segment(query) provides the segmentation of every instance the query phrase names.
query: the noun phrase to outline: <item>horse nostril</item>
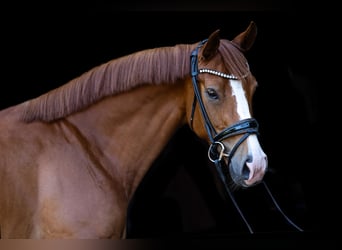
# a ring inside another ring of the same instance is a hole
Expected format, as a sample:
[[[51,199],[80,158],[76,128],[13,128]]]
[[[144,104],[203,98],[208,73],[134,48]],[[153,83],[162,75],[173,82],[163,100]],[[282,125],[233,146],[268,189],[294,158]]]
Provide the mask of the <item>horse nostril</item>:
[[[245,164],[242,170],[242,175],[244,179],[244,180],[248,180],[249,178],[250,171],[246,164]]]

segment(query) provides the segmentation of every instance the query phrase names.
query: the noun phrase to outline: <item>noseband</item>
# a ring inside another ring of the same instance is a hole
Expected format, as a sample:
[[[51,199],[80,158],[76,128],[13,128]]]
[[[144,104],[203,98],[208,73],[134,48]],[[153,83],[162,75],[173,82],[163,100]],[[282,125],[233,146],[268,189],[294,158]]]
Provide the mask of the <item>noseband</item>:
[[[247,139],[250,134],[258,134],[258,130],[259,126],[257,121],[253,118],[244,119],[232,125],[217,133],[215,129],[211,123],[207,113],[199,90],[197,76],[201,73],[206,73],[216,75],[223,78],[233,80],[239,80],[235,75],[227,74],[211,69],[198,69],[198,50],[206,43],[208,39],[205,39],[193,50],[190,57],[191,63],[191,74],[194,91],[194,99],[191,112],[190,123],[191,129],[192,126],[196,103],[199,103],[201,113],[205,124],[205,128],[211,143],[208,150],[208,157],[210,161],[214,163],[217,171],[224,185],[224,187],[238,212],[251,234],[254,232],[239,207],[232,193],[228,187],[227,182],[231,160],[234,154],[243,141]],[[295,224],[286,216],[277,203],[265,182],[266,181],[262,181],[267,192],[274,204],[287,221],[289,223],[299,231],[304,231]],[[242,134],[244,134],[232,148],[230,152],[226,152],[225,146],[222,141],[230,137]],[[227,157],[228,161],[227,165],[222,161],[223,157]],[[246,77],[249,73],[249,71],[241,77]]]

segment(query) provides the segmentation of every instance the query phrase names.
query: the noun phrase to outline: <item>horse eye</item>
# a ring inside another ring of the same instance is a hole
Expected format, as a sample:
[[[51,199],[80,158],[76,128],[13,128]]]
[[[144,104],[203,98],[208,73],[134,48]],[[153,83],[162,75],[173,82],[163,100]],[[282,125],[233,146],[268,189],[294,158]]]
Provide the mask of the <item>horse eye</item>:
[[[210,88],[207,88],[206,91],[207,95],[212,99],[218,99],[219,97],[217,93],[214,89]]]

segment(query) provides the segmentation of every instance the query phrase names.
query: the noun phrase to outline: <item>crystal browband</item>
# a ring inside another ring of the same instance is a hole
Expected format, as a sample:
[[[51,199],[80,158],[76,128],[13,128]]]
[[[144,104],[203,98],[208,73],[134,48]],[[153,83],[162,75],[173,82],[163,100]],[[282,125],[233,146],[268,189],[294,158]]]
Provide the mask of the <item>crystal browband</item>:
[[[238,80],[239,78],[231,74],[228,74],[214,70],[205,68],[203,69],[199,69],[199,73],[206,73],[215,75],[228,79],[234,80]],[[241,78],[245,78],[249,74],[249,70],[248,72],[241,77]]]

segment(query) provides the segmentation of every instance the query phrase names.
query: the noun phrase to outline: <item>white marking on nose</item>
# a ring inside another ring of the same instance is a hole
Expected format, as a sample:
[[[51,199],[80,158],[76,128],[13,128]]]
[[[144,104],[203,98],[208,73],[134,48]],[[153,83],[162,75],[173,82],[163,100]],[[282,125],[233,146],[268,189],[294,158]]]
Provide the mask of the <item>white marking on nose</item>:
[[[250,118],[251,116],[249,109],[248,103],[245,94],[244,89],[243,89],[241,81],[235,80],[230,80],[230,84],[232,89],[232,95],[236,97],[237,111],[238,114],[241,120],[242,119]]]
[[[246,164],[250,170],[249,180],[260,180],[264,174],[267,165],[266,156],[261,147],[257,137],[254,133],[247,138],[248,154],[252,156],[252,162],[246,163]],[[230,84],[232,89],[232,95],[236,97],[237,112],[241,120],[244,119],[251,118],[249,107],[241,81],[235,80],[230,80]]]

